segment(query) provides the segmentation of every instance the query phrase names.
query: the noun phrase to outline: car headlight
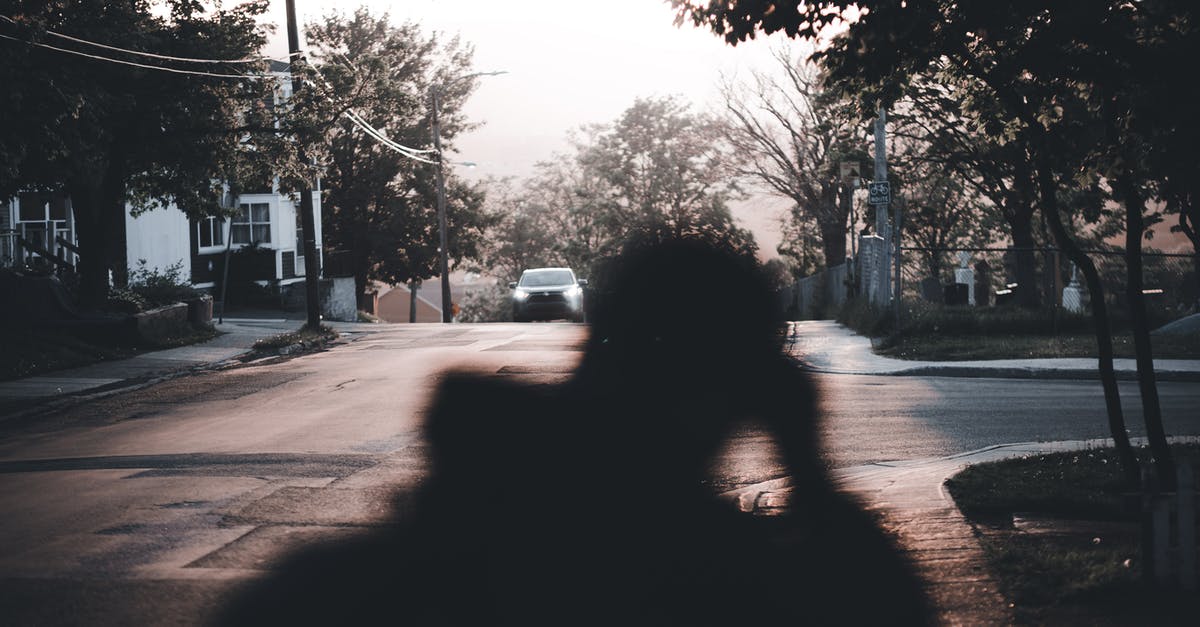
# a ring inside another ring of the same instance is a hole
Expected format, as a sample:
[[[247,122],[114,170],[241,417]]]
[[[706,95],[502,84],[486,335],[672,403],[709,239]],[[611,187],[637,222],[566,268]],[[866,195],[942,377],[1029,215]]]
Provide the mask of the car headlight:
[[[513,295],[514,300],[521,301],[525,300],[528,296],[528,292],[519,288],[514,290]]]
[[[570,288],[566,291],[566,295],[570,298],[579,298],[582,294],[582,289],[577,285]]]

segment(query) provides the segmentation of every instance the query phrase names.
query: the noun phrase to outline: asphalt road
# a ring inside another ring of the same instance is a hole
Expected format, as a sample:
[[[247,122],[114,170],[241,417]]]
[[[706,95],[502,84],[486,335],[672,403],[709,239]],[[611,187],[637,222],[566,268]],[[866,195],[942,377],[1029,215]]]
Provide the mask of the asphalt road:
[[[844,375],[814,375],[820,393],[822,410],[819,429],[827,467],[840,468],[881,462],[946,456],[1004,443],[1105,438],[1109,435],[1102,389],[1098,381]],[[770,435],[752,423],[735,434],[715,470],[714,481],[719,488],[732,488],[780,476],[784,473],[774,460]],[[1200,435],[1200,384],[1189,382],[1161,382],[1158,387],[1165,429],[1169,435]],[[1121,382],[1120,388],[1128,432],[1135,437],[1146,434],[1136,382]]]
[[[8,623],[149,624],[202,622],[230,590],[270,568],[284,553],[314,542],[348,537],[387,522],[393,502],[423,477],[425,450],[419,438],[420,414],[442,373],[451,368],[539,382],[564,381],[578,361],[586,327],[562,324],[522,325],[372,325],[353,341],[316,354],[188,377],[29,419],[0,421],[0,614]],[[1102,394],[1097,382],[817,375],[825,414],[820,428],[830,466],[843,467],[879,461],[939,456],[1006,442],[1106,436]],[[783,475],[772,455],[770,436],[750,424],[737,432],[714,469],[713,486],[723,490]],[[1200,385],[1193,383],[1160,384],[1168,433],[1200,435]],[[1132,433],[1142,433],[1135,386],[1122,386]]]

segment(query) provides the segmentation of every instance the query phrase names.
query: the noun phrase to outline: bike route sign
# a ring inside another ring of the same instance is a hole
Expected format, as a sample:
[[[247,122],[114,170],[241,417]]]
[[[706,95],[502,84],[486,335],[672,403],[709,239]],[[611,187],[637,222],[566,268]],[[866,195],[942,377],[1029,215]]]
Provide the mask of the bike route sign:
[[[890,183],[887,181],[871,181],[868,186],[868,203],[873,205],[888,204],[890,201]]]

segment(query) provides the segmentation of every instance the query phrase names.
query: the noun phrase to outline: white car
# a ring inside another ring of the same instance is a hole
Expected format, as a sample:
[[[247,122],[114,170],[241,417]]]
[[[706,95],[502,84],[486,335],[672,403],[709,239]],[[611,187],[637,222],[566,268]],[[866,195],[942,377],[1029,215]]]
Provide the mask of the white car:
[[[576,322],[584,322],[583,288],[587,285],[586,279],[577,279],[571,268],[539,268],[525,270],[518,281],[508,283],[512,291],[513,319],[518,322],[526,322],[534,320],[566,319]]]

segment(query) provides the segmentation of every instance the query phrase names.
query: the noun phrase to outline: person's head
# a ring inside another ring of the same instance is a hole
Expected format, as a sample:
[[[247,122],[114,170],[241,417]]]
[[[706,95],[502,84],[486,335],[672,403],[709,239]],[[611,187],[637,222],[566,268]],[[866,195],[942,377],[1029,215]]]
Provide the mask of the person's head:
[[[612,261],[591,319],[591,334],[581,374],[589,384],[606,386],[608,395],[631,404],[630,418],[638,420],[637,432],[652,445],[670,442],[678,455],[707,456],[713,453],[731,419],[746,405],[757,376],[779,353],[779,313],[772,293],[754,261],[697,241],[687,239],[634,247]]]

